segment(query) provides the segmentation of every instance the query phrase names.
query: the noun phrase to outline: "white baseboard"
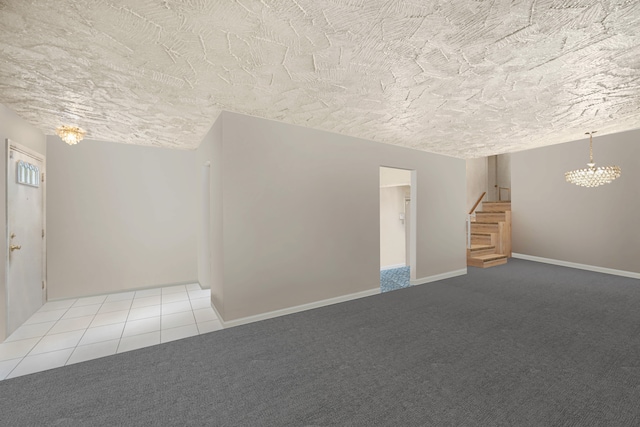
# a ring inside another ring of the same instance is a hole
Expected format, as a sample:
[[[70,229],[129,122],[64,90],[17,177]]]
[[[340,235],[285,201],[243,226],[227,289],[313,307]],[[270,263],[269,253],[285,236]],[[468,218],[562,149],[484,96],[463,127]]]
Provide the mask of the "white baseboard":
[[[463,268],[465,269],[456,270],[436,275],[421,278],[414,280],[410,280],[410,285],[414,286],[415,285],[419,285],[450,278],[458,276],[467,274],[467,268]]]
[[[307,310],[365,297],[378,294],[380,293],[380,287],[373,289],[359,292],[332,298],[273,311],[269,312],[228,321],[224,321],[219,317],[224,328],[232,327],[255,322]],[[214,310],[218,315],[217,311],[214,306]]]
[[[400,264],[385,266],[380,268],[380,271],[383,271],[393,269],[401,268],[406,267],[406,264],[402,263],[404,264]]]
[[[588,265],[565,261],[534,256],[516,253],[512,253],[512,257],[515,258],[538,262],[562,266],[579,269],[597,272],[614,275],[638,279],[640,279],[640,273],[619,270],[596,266]]]
[[[224,322],[222,319],[222,317],[213,303],[210,298],[209,304],[210,302],[210,306],[213,310],[218,319],[224,328],[225,327]]]
[[[206,287],[206,288],[198,281],[194,282],[197,283],[200,287],[202,290],[207,289],[209,289],[209,287]]]

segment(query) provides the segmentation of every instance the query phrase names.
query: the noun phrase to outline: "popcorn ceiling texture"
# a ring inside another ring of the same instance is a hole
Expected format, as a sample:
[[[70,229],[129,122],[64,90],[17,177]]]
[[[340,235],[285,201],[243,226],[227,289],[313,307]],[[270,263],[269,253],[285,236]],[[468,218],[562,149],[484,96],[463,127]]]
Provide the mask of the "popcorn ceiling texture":
[[[462,158],[469,158],[515,151],[582,138],[585,131],[599,129],[599,135],[640,127],[640,2],[636,0],[494,0],[401,1],[397,0],[37,0],[0,0],[0,101],[49,135],[61,124],[79,125],[88,131],[87,138],[137,144],[188,149],[196,148],[222,109]]]

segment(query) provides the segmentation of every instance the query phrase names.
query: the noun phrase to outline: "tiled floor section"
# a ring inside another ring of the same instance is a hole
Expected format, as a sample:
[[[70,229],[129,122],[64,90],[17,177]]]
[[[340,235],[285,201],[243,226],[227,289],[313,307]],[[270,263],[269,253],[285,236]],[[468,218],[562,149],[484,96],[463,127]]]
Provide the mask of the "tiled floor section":
[[[410,286],[410,267],[408,266],[394,269],[382,270],[380,273],[381,293],[387,292],[400,289],[405,288]]]
[[[19,376],[166,342],[199,334],[222,329],[221,324],[210,304],[210,291],[201,289],[198,284],[192,284],[99,296],[48,302],[0,345],[0,380]]]

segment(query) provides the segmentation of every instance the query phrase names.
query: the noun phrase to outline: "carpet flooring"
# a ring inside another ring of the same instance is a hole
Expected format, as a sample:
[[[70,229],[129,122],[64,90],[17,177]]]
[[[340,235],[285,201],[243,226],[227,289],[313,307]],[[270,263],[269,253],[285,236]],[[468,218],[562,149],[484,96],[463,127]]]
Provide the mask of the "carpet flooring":
[[[387,292],[400,289],[405,288],[410,286],[410,266],[398,268],[385,270],[381,270],[380,275],[380,284],[381,292]]]
[[[513,259],[506,265],[484,270],[470,268],[466,275],[176,341],[0,382],[0,425],[104,426],[108,425],[323,426],[332,425],[375,426],[640,426],[640,281],[626,278]]]

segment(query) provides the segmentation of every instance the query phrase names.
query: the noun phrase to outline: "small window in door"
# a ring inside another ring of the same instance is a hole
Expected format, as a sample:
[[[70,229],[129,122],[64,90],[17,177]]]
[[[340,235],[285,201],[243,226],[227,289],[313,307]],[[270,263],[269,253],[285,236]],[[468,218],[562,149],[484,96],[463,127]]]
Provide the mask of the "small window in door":
[[[18,161],[17,174],[17,183],[35,187],[39,187],[40,179],[39,180],[40,174],[38,166],[20,160]]]

